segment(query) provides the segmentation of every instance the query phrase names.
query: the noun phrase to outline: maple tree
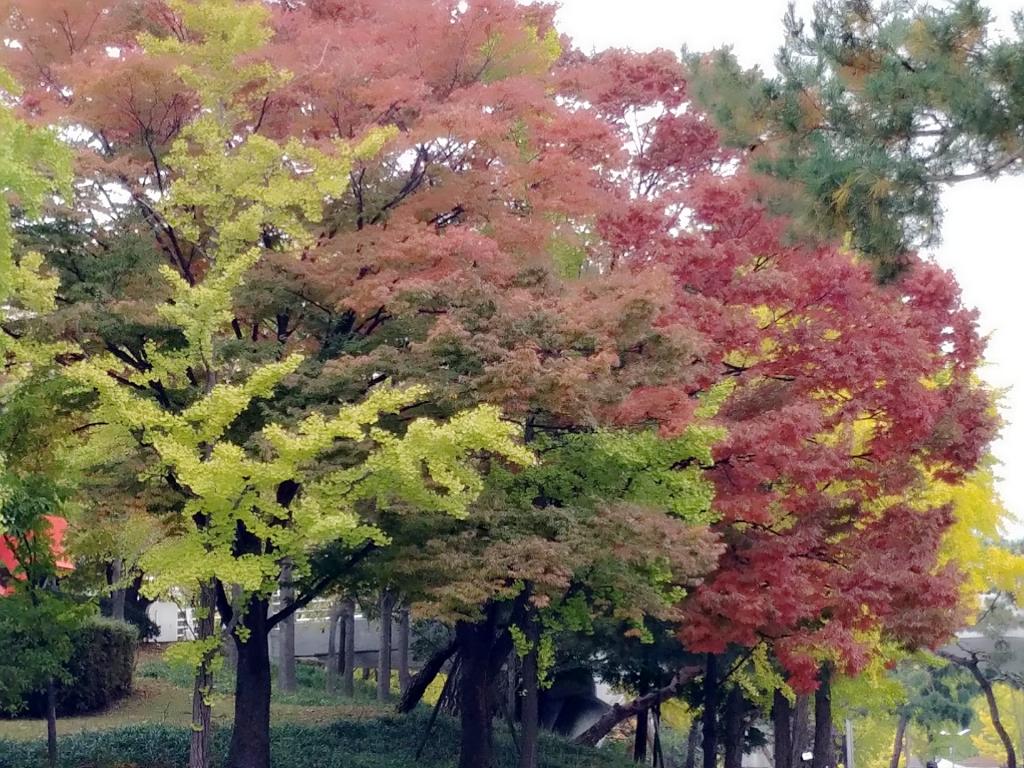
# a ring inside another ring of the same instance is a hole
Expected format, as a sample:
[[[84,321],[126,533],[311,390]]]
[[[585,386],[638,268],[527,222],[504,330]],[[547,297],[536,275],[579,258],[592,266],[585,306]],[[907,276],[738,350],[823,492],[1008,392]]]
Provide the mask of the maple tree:
[[[925,260],[909,257],[900,281],[879,287],[869,265],[846,249],[791,242],[786,225],[756,201],[761,182],[744,171],[722,173],[737,156],[717,147],[711,126],[686,104],[685,85],[671,58],[648,57],[641,99],[609,103],[606,118],[621,126],[624,141],[636,139],[629,171],[637,196],[604,226],[613,247],[628,255],[634,269],[667,264],[678,280],[677,312],[704,334],[709,379],[730,381],[733,387],[717,417],[728,433],[715,449],[716,512],[723,517],[718,527],[728,548],[716,571],[699,586],[689,602],[682,636],[689,649],[720,653],[731,643],[750,647],[767,638],[798,690],[817,687],[819,668],[826,660],[851,673],[867,663],[877,630],[910,646],[937,642],[958,626],[958,573],[938,555],[943,533],[953,520],[943,499],[911,506],[900,495],[929,484],[932,470],[954,482],[976,466],[995,426],[984,393],[971,379],[982,352],[972,312],[961,306],[953,278]],[[587,101],[601,107],[602,93],[616,93],[616,77],[636,76],[625,55],[609,53],[595,62],[599,92],[587,91]]]

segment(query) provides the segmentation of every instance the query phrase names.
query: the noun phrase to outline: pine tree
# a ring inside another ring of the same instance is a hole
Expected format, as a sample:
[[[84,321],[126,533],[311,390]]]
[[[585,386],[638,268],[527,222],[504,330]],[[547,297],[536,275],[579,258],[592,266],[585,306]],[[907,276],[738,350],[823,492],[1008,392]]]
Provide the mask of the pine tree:
[[[725,141],[749,155],[752,166],[779,183],[764,189],[766,199],[796,217],[800,232],[831,238],[849,237],[855,247],[875,262],[879,276],[889,280],[906,266],[906,253],[939,240],[941,216],[939,196],[943,186],[967,180],[1019,173],[1024,166],[1022,87],[1024,77],[1024,23],[1019,14],[1009,37],[996,36],[993,15],[979,0],[960,0],[937,7],[918,2],[871,2],[867,0],[817,0],[810,21],[800,19],[791,5],[785,20],[785,39],[777,60],[778,76],[766,77],[757,70],[744,71],[729,51],[689,57],[694,93],[722,129]]]

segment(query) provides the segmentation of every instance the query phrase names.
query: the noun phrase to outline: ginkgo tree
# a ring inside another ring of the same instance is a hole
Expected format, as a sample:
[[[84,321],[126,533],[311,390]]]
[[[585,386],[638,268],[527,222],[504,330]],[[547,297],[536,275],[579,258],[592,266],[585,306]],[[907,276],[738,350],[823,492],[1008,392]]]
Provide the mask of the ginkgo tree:
[[[273,616],[268,605],[285,564],[300,574],[309,568],[308,554],[327,545],[350,547],[352,563],[387,540],[363,515],[383,506],[460,515],[483,487],[472,460],[483,452],[523,465],[532,460],[494,408],[480,407],[441,424],[425,419],[384,423],[385,417],[412,407],[428,395],[424,387],[383,384],[358,405],[339,404],[311,414],[292,427],[244,420],[303,362],[300,353],[254,365],[225,352],[224,337],[231,338],[232,302],[248,271],[270,250],[298,249],[306,241],[308,224],[319,220],[326,201],[345,192],[353,160],[373,155],[388,137],[388,130],[373,131],[355,146],[337,141],[326,151],[293,140],[281,143],[247,131],[253,101],[288,74],[241,59],[269,37],[266,8],[225,0],[171,3],[189,32],[187,39],[143,37],[148,53],[179,60],[178,76],[198,94],[201,108],[165,160],[174,177],[159,210],[170,227],[201,254],[201,263],[167,265],[161,270],[170,287],[167,301],[154,308],[173,332],[165,344],[150,342],[131,363],[110,352],[91,356],[68,367],[65,374],[96,395],[92,431],[74,458],[79,465],[100,464],[119,452],[141,451],[148,457],[146,475],[153,481],[165,481],[181,496],[179,511],[167,537],[141,561],[152,593],[182,587],[197,594],[200,631],[192,656],[198,667],[193,707],[192,765],[208,765],[210,664],[222,640],[213,630],[214,603],[238,647],[235,726],[227,765],[269,765],[270,667],[266,640],[270,629],[329,585],[324,579]]]

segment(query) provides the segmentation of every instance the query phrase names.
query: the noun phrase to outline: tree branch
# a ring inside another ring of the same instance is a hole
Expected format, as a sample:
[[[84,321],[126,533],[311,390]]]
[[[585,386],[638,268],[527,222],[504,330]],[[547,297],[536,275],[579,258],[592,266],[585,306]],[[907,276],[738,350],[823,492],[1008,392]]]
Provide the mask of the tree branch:
[[[622,721],[646,711],[659,704],[677,696],[683,691],[684,687],[703,673],[700,667],[686,667],[679,670],[669,684],[623,704],[615,704],[590,727],[574,739],[574,743],[591,746],[595,746],[617,725]]]
[[[377,544],[373,541],[368,541],[350,555],[344,567],[316,581],[292,602],[268,618],[268,630],[300,610],[321,595],[347,572],[377,549]]]

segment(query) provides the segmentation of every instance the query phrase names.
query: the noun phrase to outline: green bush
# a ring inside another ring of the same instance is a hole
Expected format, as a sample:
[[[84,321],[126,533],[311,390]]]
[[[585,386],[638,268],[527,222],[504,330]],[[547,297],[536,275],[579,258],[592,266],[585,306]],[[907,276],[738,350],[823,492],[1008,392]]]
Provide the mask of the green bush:
[[[58,715],[65,716],[94,712],[108,707],[131,692],[137,639],[136,628],[124,623],[97,617],[85,623],[73,636],[73,650],[69,665],[69,681],[59,685],[57,703]],[[45,694],[32,694],[27,701],[27,714],[40,718],[45,715]]]
[[[422,768],[450,768],[457,762],[458,740],[458,723],[450,718],[439,717],[421,760],[414,762],[414,755],[427,723],[427,713],[364,720],[347,720],[321,727],[290,725],[272,728],[272,764],[277,768],[406,768],[412,764]],[[63,768],[183,768],[187,763],[188,729],[156,725],[146,725],[66,736],[61,739],[59,765]],[[630,765],[621,754],[578,747],[554,737],[542,738],[541,768],[625,768]],[[0,768],[40,768],[45,762],[45,743],[0,742]],[[496,742],[496,768],[513,768],[518,760],[515,751],[504,733],[499,733]],[[222,766],[230,734],[226,728],[215,732],[214,768]]]

